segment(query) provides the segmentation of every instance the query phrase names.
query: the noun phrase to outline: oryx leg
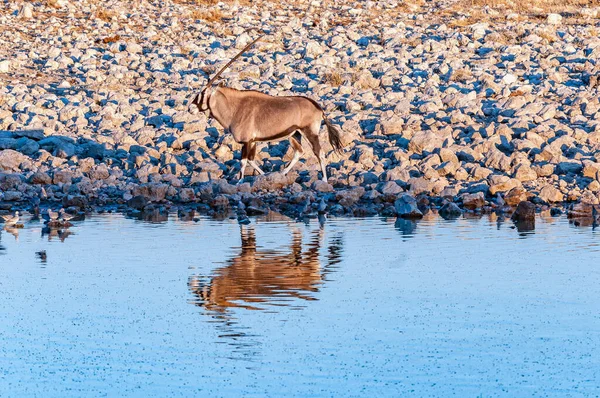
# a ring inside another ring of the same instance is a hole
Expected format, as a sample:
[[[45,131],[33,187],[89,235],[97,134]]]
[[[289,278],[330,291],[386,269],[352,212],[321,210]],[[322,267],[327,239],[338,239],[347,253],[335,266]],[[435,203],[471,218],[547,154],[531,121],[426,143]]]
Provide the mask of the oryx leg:
[[[256,151],[257,147],[255,142],[251,142],[250,144],[249,142],[249,150],[248,157],[250,165],[261,175],[265,174],[263,170],[257,165],[255,161]]]
[[[290,138],[290,143],[294,150],[294,153],[293,158],[290,162],[288,166],[283,170],[283,174],[286,175],[294,166],[298,161],[300,157],[303,152],[303,150],[301,142],[301,135],[299,134],[291,137]]]
[[[312,148],[315,155],[317,156],[323,176],[323,181],[327,182],[327,178],[324,155],[322,154],[320,141],[319,140],[319,135],[320,125],[321,121],[319,121],[314,123],[305,130],[305,135],[309,142]]]
[[[242,151],[241,155],[242,159],[241,160],[241,165],[240,176],[238,181],[238,185],[239,184],[243,181],[245,173],[245,169],[247,165],[248,161],[249,144],[247,143],[243,143]]]

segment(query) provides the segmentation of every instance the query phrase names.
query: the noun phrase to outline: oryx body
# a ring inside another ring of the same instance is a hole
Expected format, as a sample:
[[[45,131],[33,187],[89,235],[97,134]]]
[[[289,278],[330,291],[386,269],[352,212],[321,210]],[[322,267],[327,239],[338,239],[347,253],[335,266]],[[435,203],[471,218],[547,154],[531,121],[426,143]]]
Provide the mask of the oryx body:
[[[342,147],[339,130],[332,125],[324,114],[323,110],[314,100],[300,96],[272,96],[257,91],[247,90],[240,90],[224,87],[213,88],[212,85],[225,69],[262,37],[260,36],[247,45],[208,81],[204,89],[192,100],[192,105],[196,105],[200,111],[209,111],[210,116],[214,117],[224,129],[232,134],[235,140],[243,145],[242,151],[241,172],[240,182],[243,178],[246,165],[250,163],[260,174],[265,174],[255,162],[256,148],[256,142],[271,142],[289,138],[295,152],[292,160],[283,173],[287,173],[295,165],[303,151],[300,139],[301,135],[307,139],[319,161],[323,175],[323,180],[327,181],[324,159],[318,135],[323,121],[326,125],[328,132],[328,138],[335,151],[340,151]]]
[[[283,172],[285,174],[291,170],[303,152],[300,136],[306,138],[319,161],[323,175],[323,180],[327,181],[324,157],[319,139],[319,133],[323,120],[327,126],[329,141],[336,152],[342,148],[338,130],[329,122],[320,106],[314,100],[300,96],[284,96],[280,97],[272,96],[257,91],[245,90],[240,90],[224,87],[218,87],[201,92],[193,102],[202,110],[207,109],[210,113],[226,131],[232,134],[236,142],[242,144],[241,176],[240,181],[243,177],[246,165],[250,163],[260,174],[264,173],[255,162],[256,148],[256,142],[272,142],[288,138],[295,151],[292,160]]]

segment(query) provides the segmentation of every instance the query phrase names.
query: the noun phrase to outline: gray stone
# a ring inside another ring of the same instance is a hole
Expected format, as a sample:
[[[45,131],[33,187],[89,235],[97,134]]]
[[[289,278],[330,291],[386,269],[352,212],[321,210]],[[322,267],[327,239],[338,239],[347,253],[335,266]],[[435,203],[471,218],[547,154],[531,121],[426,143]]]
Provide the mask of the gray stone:
[[[511,218],[516,221],[535,221],[535,206],[533,203],[526,201],[521,201],[517,206],[517,207]]]
[[[462,211],[455,203],[451,202],[447,202],[440,208],[439,212],[440,216],[444,218],[445,219],[452,219],[460,217],[462,215]]]
[[[403,194],[395,201],[394,206],[397,216],[403,218],[422,218],[423,214],[418,208],[416,200],[414,197],[408,194]]]

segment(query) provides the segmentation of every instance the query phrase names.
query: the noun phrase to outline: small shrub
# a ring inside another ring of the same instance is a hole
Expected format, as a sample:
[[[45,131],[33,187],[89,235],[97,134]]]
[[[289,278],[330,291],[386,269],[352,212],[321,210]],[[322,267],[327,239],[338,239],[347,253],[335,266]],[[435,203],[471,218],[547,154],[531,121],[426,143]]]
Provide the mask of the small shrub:
[[[331,71],[333,72],[328,72],[324,74],[323,82],[335,87],[339,86],[343,84],[343,79],[341,75],[338,71]]]

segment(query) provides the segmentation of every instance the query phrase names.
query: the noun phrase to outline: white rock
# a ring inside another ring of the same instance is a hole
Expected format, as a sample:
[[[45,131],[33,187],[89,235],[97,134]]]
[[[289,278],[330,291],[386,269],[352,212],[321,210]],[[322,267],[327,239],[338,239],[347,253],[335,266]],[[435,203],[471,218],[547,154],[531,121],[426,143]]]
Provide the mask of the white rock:
[[[506,74],[502,79],[502,82],[507,85],[509,85],[515,83],[517,80],[517,76],[514,75],[509,73],[510,74]]]
[[[252,41],[252,39],[248,33],[244,33],[236,37],[234,44],[235,48],[241,49],[242,48]]]
[[[547,23],[552,24],[560,24],[562,21],[562,17],[560,14],[552,13],[550,14],[548,14],[547,21]]]
[[[127,42],[126,50],[128,53],[133,54],[141,54],[143,51],[143,47],[140,45],[136,43],[132,42],[128,43]]]
[[[11,66],[11,62],[8,60],[2,60],[4,61],[0,61],[0,73],[8,73],[10,70]]]
[[[32,4],[28,3],[25,3],[21,8],[19,11],[19,16],[23,17],[21,18],[29,19],[33,17],[33,8]]]
[[[314,58],[319,55],[323,54],[324,50],[322,48],[318,43],[314,41],[311,41],[306,44],[305,55],[306,56],[312,58]]]

